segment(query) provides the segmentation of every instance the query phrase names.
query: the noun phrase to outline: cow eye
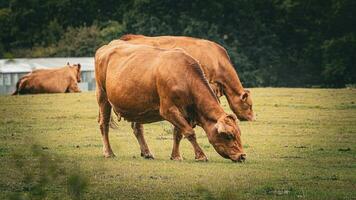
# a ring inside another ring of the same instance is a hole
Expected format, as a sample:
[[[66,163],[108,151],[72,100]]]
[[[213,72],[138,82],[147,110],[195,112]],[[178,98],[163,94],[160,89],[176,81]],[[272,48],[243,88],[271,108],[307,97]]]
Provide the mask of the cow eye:
[[[225,133],[224,135],[224,139],[229,140],[229,141],[234,139],[235,137],[233,134],[229,133]]]

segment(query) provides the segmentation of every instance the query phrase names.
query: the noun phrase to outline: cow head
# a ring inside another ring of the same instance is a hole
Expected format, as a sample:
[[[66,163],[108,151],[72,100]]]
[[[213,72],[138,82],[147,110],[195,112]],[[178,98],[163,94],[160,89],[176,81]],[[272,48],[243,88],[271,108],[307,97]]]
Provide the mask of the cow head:
[[[81,81],[81,66],[78,62],[78,64],[70,65],[68,61],[67,66],[68,66],[75,71],[77,82],[80,83]]]
[[[77,71],[77,75],[76,78],[77,76],[77,81],[78,83],[81,82],[81,66],[78,62],[78,64],[74,64],[74,68],[75,66]]]
[[[222,157],[230,159],[234,161],[240,162],[246,160],[246,155],[243,150],[241,139],[241,132],[237,124],[237,119],[235,115],[231,114],[229,115],[225,115],[219,118],[217,122],[214,127],[214,133],[210,136],[209,140],[215,149]]]
[[[231,107],[233,108],[233,109],[239,120],[244,121],[253,121],[255,120],[255,116],[252,107],[252,99],[250,91],[246,90],[244,90],[244,92],[238,96],[233,97],[234,99],[232,103],[237,104]]]

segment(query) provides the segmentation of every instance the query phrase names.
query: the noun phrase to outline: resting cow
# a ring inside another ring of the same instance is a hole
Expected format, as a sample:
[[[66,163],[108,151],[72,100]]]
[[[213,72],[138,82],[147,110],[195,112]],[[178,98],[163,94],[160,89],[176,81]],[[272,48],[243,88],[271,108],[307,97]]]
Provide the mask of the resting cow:
[[[206,40],[188,37],[170,36],[149,37],[141,35],[135,35],[129,34],[121,37],[120,39],[135,44],[144,44],[162,48],[181,48],[194,58],[198,60],[213,90],[218,97],[225,95],[228,101],[230,107],[240,120],[246,120],[253,121],[255,117],[253,111],[251,93],[247,90],[244,89],[235,70],[225,49],[221,46],[213,42]]]
[[[192,125],[196,123],[204,129],[209,141],[220,155],[235,161],[244,161],[245,156],[241,142],[241,134],[236,122],[236,115],[226,114],[220,105],[215,95],[211,89],[197,61],[180,49],[167,50],[145,45],[135,45],[119,40],[115,40],[97,50],[95,57],[96,93],[99,106],[99,120],[100,128],[103,139],[103,152],[105,157],[114,156],[108,138],[110,116],[112,109],[135,127],[135,135],[140,145],[142,157],[153,158],[144,138],[142,124],[166,120],[174,125],[174,141],[171,159],[180,161],[182,158],[179,152],[179,143],[184,135],[193,145],[196,160],[207,160],[206,156],[198,144]]]
[[[79,64],[70,65],[68,62],[67,66],[59,68],[51,69],[38,69],[33,71],[19,79],[16,85],[16,90],[12,95],[23,94],[28,94],[49,93],[55,93],[76,92],[80,92],[78,84],[81,80],[81,65]]]

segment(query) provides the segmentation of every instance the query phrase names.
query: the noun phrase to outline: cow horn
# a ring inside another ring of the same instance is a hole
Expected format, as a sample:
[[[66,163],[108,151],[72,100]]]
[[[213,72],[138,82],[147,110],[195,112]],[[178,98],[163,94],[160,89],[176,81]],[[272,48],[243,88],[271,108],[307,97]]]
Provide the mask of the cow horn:
[[[215,124],[215,126],[219,134],[222,133],[226,132],[226,129],[223,123],[219,121]]]
[[[234,120],[234,121],[238,121],[238,119],[236,115],[234,114],[228,114],[227,117],[228,117]]]

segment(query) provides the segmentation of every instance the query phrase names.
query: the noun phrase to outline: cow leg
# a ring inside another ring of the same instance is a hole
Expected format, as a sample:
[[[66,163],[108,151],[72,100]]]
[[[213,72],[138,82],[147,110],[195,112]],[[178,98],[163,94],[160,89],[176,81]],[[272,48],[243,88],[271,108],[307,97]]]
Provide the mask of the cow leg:
[[[180,142],[183,136],[179,129],[176,127],[174,127],[173,138],[173,147],[171,156],[171,160],[179,160],[177,161],[183,160],[180,154],[180,152],[179,148]]]
[[[132,128],[140,146],[141,154],[141,156],[147,159],[154,159],[154,157],[151,153],[145,140],[144,136],[143,125],[139,123],[135,122],[132,122],[131,125]]]
[[[196,161],[208,161],[208,159],[201,148],[200,147],[198,143],[197,142],[195,132],[194,134],[187,137],[188,141],[189,140],[193,147],[195,152],[195,157]]]
[[[180,154],[179,146],[183,135],[180,130],[176,127],[174,128],[173,141],[173,147],[171,156],[171,160],[183,160]],[[204,153],[198,144],[196,140],[195,134],[190,136],[189,135],[188,140],[191,142],[195,152],[195,159],[198,161],[206,161],[208,160]]]
[[[73,93],[82,92],[80,90],[77,82],[74,82],[72,81],[66,91],[66,92]]]
[[[208,160],[206,156],[200,147],[196,140],[195,132],[194,131],[190,124],[186,121],[183,115],[182,115],[177,107],[173,105],[174,106],[165,105],[161,105],[160,113],[162,117],[163,117],[170,122],[176,127],[174,128],[180,131],[181,135],[184,135],[191,143],[194,149],[195,153],[195,159],[198,161],[206,161]],[[176,149],[179,149],[179,142],[178,142],[174,145],[176,145]],[[174,138],[174,141],[178,140],[178,138]],[[175,135],[179,137],[179,134]],[[164,108],[169,108],[167,109]]]
[[[111,148],[111,147],[108,134],[109,134],[109,124],[111,112],[111,106],[106,96],[105,92],[101,91],[98,88],[97,93],[97,98],[99,106],[99,118],[98,120],[102,136],[103,144],[103,154],[105,158],[113,157],[115,156]]]

